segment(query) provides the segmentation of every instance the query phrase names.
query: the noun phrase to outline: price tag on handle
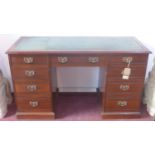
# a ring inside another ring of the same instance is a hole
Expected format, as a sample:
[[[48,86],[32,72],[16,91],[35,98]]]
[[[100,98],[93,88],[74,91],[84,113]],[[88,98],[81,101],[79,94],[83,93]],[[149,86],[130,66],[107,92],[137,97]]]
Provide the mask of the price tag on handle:
[[[123,69],[122,74],[122,79],[128,80],[130,76],[131,72],[130,64],[131,62],[129,59],[127,67]]]

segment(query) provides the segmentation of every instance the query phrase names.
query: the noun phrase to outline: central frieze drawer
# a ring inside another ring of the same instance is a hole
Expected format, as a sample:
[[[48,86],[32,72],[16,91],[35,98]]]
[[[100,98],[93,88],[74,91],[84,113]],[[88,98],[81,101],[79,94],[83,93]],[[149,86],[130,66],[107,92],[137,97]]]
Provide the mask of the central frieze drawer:
[[[51,58],[52,66],[71,66],[69,65],[76,66],[96,66],[105,65],[107,63],[106,60],[107,62],[106,58],[101,57],[97,56],[54,56]]]
[[[23,83],[25,84],[21,83],[16,83],[15,86],[15,91],[18,93],[34,93],[49,92],[50,91],[50,87],[49,83]]]

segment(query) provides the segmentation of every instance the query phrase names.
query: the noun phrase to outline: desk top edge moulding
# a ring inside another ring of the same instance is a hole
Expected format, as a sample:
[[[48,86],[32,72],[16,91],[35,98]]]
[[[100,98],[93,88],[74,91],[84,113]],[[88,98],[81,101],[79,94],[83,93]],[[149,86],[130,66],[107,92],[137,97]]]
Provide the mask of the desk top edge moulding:
[[[98,94],[99,99],[97,102],[102,105],[101,108],[101,117],[105,119],[110,118],[135,118],[143,116],[141,110],[145,76],[148,58],[148,55],[152,52],[143,45],[143,44],[134,37],[63,37],[22,37],[13,44],[6,53],[8,54],[10,66],[13,82],[15,102],[17,106],[17,111],[16,115],[18,119],[26,119],[30,120],[37,119],[52,119],[57,118],[57,112],[55,115],[55,106],[57,103],[57,99],[60,95],[56,95],[59,89],[57,85],[57,76],[56,71],[57,67],[99,67],[99,76],[98,85],[96,89]]]
[[[151,53],[141,42],[134,37],[41,37],[37,36],[39,37],[21,37],[11,46],[7,52],[8,54],[11,53],[11,54],[16,53],[24,54],[26,52],[32,53],[34,52],[39,54],[39,53],[43,52],[52,54],[61,53],[67,53],[72,54],[76,53],[85,54],[90,52],[94,52],[100,54],[107,52],[110,54],[116,53],[115,50],[118,53],[126,52],[125,53],[131,52],[142,53],[140,52],[147,53]]]

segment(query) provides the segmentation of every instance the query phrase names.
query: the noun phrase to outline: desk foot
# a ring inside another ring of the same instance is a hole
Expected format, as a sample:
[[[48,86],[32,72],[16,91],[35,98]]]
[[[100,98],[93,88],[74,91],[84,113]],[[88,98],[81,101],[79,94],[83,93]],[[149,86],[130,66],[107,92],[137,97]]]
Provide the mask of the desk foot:
[[[55,118],[55,113],[53,112],[18,112],[17,111],[16,116],[18,119],[31,120],[50,120]]]
[[[135,118],[133,119],[140,118],[142,116],[141,112],[121,112],[123,113],[119,112],[102,112],[101,114],[103,119],[128,119]]]

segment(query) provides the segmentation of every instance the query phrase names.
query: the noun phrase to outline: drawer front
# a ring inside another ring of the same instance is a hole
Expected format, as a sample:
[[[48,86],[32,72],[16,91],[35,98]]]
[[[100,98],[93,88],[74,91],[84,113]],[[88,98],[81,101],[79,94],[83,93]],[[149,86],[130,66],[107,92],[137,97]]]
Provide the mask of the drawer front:
[[[129,100],[123,99],[125,100],[121,99],[107,99],[105,104],[104,105],[104,110],[107,112],[120,112],[135,111],[139,111],[140,109],[140,100],[136,99],[138,100],[128,99]]]
[[[16,92],[16,97],[19,98],[19,97],[26,98],[51,98],[52,95],[51,92],[37,93],[22,93],[18,92],[20,93]]]
[[[131,64],[138,63],[146,63],[148,58],[148,55],[144,55],[140,54],[141,55],[137,54],[132,54],[128,55],[124,55],[123,56],[121,55],[117,55],[119,56],[115,55],[111,56],[109,60],[111,61],[109,61],[111,66],[114,66],[115,63],[126,64],[128,63],[126,62],[130,59],[131,60]]]
[[[140,65],[134,64],[136,65],[131,66],[131,72],[130,77],[144,77],[145,75],[146,69],[146,65],[144,64],[145,65]],[[109,67],[108,72],[108,78],[110,78],[117,77],[122,78],[122,72],[126,66],[119,65],[115,65],[115,67]]]
[[[53,110],[52,107],[51,99],[49,98],[39,98],[39,99],[34,97],[30,98],[31,97],[27,98],[18,97],[16,98],[16,102],[18,109],[18,111],[23,112],[49,112]]]
[[[107,96],[106,94],[108,100],[109,99],[116,99],[120,100],[118,99],[125,100],[127,99],[128,101],[128,99],[137,100],[137,99],[140,100],[142,96],[142,92],[128,93],[129,92],[121,93],[107,92]]]
[[[48,56],[44,55],[24,55],[20,56],[22,55],[16,56],[18,55],[12,55],[11,57],[11,61],[12,65],[20,65],[18,64],[23,65],[48,65],[49,61],[48,63]]]
[[[113,83],[117,82],[122,83],[130,82],[139,83],[144,83],[144,80],[145,76],[141,77],[129,77],[129,79],[122,79],[122,76],[118,76],[120,77],[111,77],[107,79],[107,83],[110,84],[108,83]]]
[[[34,81],[43,80],[48,80],[49,78],[49,71],[48,67],[46,67],[42,66],[38,67],[34,65],[35,66],[27,66],[19,67],[21,66],[12,67],[12,72],[13,76],[16,81],[29,80],[29,81],[36,80]]]
[[[101,57],[97,56],[54,56],[56,57],[52,57],[51,60],[53,66],[71,66],[69,65],[74,66],[96,66],[105,65],[107,63],[106,60],[107,62],[106,58]]]
[[[125,82],[127,83],[109,83],[107,86],[107,92],[112,92],[110,93],[115,92],[141,92],[143,88],[143,84],[133,83],[129,83]]]
[[[16,83],[15,86],[15,91],[18,93],[37,93],[50,92],[50,85],[47,83],[23,83],[25,84],[21,83]]]

